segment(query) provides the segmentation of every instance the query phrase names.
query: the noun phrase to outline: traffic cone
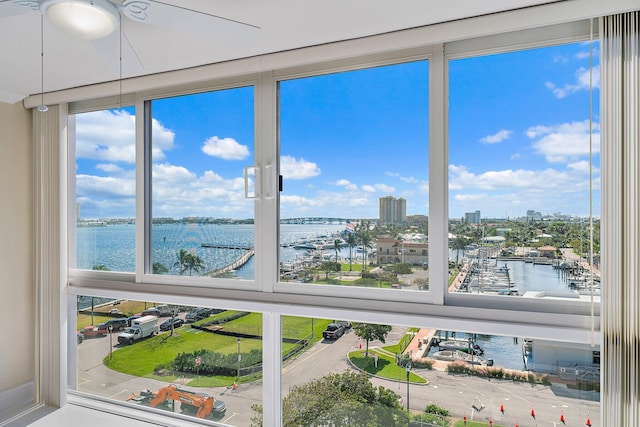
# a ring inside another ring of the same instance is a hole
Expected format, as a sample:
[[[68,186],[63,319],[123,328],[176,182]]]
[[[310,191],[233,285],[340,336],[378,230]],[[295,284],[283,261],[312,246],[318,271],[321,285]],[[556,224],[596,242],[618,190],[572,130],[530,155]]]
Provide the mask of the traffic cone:
[[[500,411],[503,415],[504,413],[504,406],[502,403],[500,406]]]
[[[531,417],[535,419],[536,418],[535,413],[535,411],[533,407],[532,408],[530,413],[531,415]]]
[[[561,412],[560,419],[560,423],[561,421],[564,425],[565,423],[565,419],[563,414]]]
[[[592,424],[590,419],[588,416],[586,423],[587,426],[590,427],[592,426]]]

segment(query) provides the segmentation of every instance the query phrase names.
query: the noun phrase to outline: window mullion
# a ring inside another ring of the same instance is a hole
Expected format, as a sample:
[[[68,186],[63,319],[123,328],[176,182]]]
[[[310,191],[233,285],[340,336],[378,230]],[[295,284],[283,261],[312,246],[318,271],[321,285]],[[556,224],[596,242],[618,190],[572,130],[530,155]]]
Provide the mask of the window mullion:
[[[433,294],[435,304],[443,304],[446,292],[445,288],[448,282],[448,217],[447,136],[446,130],[447,126],[446,77],[443,45],[434,46],[432,59],[430,62],[429,101],[430,122],[429,149],[429,277],[430,285],[429,289]]]
[[[255,92],[255,133],[256,137],[255,150],[255,164],[260,167],[260,197],[256,200],[255,213],[255,227],[256,273],[255,278],[258,288],[265,292],[273,292],[278,273],[278,228],[277,199],[276,136],[276,84],[271,72],[266,72],[258,80]]]

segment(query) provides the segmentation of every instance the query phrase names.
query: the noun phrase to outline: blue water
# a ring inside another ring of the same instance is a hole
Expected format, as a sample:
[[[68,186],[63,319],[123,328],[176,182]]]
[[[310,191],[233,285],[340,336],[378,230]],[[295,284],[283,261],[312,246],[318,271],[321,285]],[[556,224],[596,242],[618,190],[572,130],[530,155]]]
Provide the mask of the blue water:
[[[254,247],[254,225],[246,224],[155,224],[152,228],[152,263],[160,263],[169,269],[169,274],[178,275],[177,254],[183,248],[204,260],[204,271],[212,271],[230,264],[247,251],[240,249],[214,248],[202,248],[200,244],[207,243],[230,246]],[[135,272],[135,226],[130,224],[113,225],[77,228],[77,269],[92,269],[96,266],[102,265],[110,271]],[[287,244],[324,235],[330,235],[344,230],[344,226],[337,224],[323,225],[284,224],[280,226],[281,244]],[[234,273],[237,278],[251,280],[255,277],[254,257]],[[280,253],[280,262],[288,262],[303,253],[290,247],[282,247]],[[342,250],[339,256],[345,256]]]

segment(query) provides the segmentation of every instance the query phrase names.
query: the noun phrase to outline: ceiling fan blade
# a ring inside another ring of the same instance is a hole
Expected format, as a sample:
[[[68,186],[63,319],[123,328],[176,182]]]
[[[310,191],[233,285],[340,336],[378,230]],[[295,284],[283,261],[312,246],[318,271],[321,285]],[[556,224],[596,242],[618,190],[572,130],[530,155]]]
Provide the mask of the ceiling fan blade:
[[[153,3],[160,4],[171,7],[195,13],[204,15],[223,20],[242,25],[250,27],[257,29],[262,29],[259,26],[248,23],[230,18],[221,16],[198,10],[165,2],[160,0],[149,0]]]

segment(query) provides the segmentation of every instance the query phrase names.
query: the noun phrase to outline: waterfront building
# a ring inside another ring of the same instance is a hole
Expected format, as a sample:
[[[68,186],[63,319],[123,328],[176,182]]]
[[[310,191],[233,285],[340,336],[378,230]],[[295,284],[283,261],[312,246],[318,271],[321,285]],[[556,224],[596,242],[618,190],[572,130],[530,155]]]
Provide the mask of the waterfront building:
[[[427,265],[429,260],[428,249],[428,244],[401,240],[389,237],[384,237],[376,239],[376,254],[379,264],[408,263],[415,266],[420,266]]]

